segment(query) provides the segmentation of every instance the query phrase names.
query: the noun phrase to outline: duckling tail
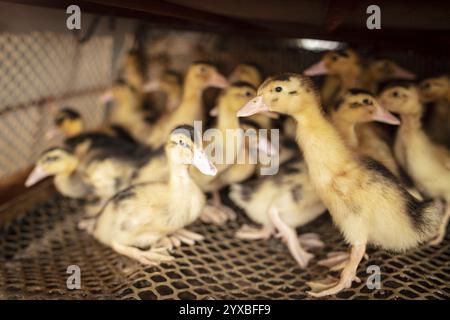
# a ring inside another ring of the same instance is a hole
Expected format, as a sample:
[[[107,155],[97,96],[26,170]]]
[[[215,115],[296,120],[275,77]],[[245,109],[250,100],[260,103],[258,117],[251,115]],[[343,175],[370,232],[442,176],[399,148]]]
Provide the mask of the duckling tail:
[[[442,223],[444,216],[445,207],[442,201],[438,200],[426,200],[421,202],[414,208],[410,206],[410,212],[415,211],[411,216],[413,219],[415,225],[420,231],[421,238],[421,242],[427,241],[431,239],[437,235],[440,227]]]

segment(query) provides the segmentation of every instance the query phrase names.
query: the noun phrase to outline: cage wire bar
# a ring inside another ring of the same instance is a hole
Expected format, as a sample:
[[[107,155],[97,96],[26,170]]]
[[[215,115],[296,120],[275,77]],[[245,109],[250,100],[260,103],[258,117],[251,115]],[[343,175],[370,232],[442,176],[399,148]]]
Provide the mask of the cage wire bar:
[[[156,267],[147,267],[117,254],[77,228],[77,223],[83,215],[83,203],[54,194],[36,206],[28,208],[22,203],[20,209],[10,206],[5,209],[9,212],[17,210],[16,218],[0,226],[0,299],[70,299],[281,299],[308,299],[306,281],[324,278],[328,270],[313,263],[305,270],[300,269],[281,242],[275,239],[267,241],[243,241],[234,238],[234,233],[247,219],[241,214],[238,219],[223,226],[207,225],[197,222],[190,229],[203,235],[205,240],[194,246],[183,246],[174,252],[176,261]],[[44,31],[31,31],[27,33],[0,32],[0,179],[31,165],[42,150],[61,141],[47,141],[43,135],[52,121],[50,104],[55,103],[59,106],[69,105],[80,111],[90,128],[94,128],[103,121],[104,111],[98,102],[99,95],[111,84],[113,76],[111,61],[114,54],[114,36],[95,34],[87,42],[80,44],[74,36],[66,32]],[[362,284],[355,283],[352,288],[338,294],[336,299],[450,299],[450,243],[448,235],[443,244],[437,247],[422,247],[404,254],[393,254],[373,248],[369,250],[369,260],[363,262],[358,269]],[[195,40],[208,44],[199,57],[176,52],[170,59],[181,70],[198,57],[218,62],[224,73],[228,73],[238,62],[247,61],[259,64],[267,75],[284,71],[299,72],[319,58],[318,54],[290,46],[285,40],[252,42],[248,39],[231,36],[205,34]],[[391,57],[405,67],[426,75],[450,69],[448,60],[418,55],[413,52],[384,52],[385,57]],[[348,249],[327,215],[299,230],[303,232],[313,231],[319,233],[326,244],[325,248],[315,251],[317,258],[324,258],[327,252]],[[365,271],[369,265],[381,266],[381,289],[370,290],[364,283],[369,274]],[[72,264],[81,268],[81,290],[67,290],[67,268]],[[149,55],[159,55],[152,47],[167,31],[151,31],[148,36]],[[193,34],[179,31],[175,37],[187,37]],[[129,36],[125,41],[123,54],[132,42]]]

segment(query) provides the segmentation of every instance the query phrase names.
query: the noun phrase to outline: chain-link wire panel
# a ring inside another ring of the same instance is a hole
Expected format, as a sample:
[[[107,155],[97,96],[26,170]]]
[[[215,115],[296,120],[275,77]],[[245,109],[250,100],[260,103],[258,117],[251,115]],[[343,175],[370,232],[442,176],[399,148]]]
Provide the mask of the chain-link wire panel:
[[[52,125],[52,115],[48,104],[53,103],[58,106],[69,105],[74,108],[80,110],[86,120],[88,127],[94,127],[102,121],[104,113],[103,108],[98,101],[98,97],[111,82],[111,68],[112,38],[108,36],[95,36],[85,43],[80,43],[75,36],[69,33],[39,32],[22,33],[14,34],[6,32],[0,34],[0,178],[30,165],[44,148],[61,141],[46,141],[44,132]]]

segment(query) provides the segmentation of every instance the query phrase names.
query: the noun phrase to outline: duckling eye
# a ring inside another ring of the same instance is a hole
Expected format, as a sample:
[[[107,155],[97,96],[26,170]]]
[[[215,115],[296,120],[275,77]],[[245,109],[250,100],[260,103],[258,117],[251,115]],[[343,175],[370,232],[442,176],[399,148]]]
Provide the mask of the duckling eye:
[[[399,97],[399,92],[395,91],[392,93],[393,98],[394,97]]]
[[[248,91],[246,93],[245,91],[245,96],[250,97],[252,96],[252,93]]]
[[[57,160],[60,158],[57,156],[48,156],[45,160],[45,161],[50,162],[52,162]]]
[[[332,55],[334,56],[331,56],[331,60],[333,61],[337,61],[338,57],[336,55]]]
[[[202,73],[206,73],[206,67],[202,66],[201,68],[200,66],[200,72]]]
[[[277,92],[281,92],[283,90],[282,87],[279,86],[275,88],[276,93]]]
[[[370,104],[370,100],[368,99],[363,99],[362,103],[365,105],[369,105]]]

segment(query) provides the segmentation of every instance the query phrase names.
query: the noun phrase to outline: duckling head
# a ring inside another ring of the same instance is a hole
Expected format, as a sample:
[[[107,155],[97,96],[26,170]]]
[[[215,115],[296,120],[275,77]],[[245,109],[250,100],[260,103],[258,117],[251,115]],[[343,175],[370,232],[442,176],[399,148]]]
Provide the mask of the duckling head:
[[[336,117],[348,123],[354,124],[361,123],[365,123],[375,121],[396,125],[400,125],[400,121],[397,118],[384,108],[380,104],[374,96],[369,91],[362,89],[350,89],[341,101],[336,106],[332,117]]]
[[[79,112],[69,107],[66,107],[59,110],[55,116],[54,123],[57,128],[64,136],[69,137],[79,134],[83,131],[84,127],[83,121],[81,116]]]
[[[252,115],[257,113],[270,111],[289,115],[293,116],[302,112],[310,108],[320,108],[318,95],[310,78],[298,74],[290,73],[286,73],[274,77],[268,78],[258,89],[256,97],[251,100],[237,112],[237,117],[243,117]]]
[[[359,65],[359,56],[354,50],[350,49],[344,50],[330,51],[325,53],[321,60],[317,63],[311,66],[304,70],[303,74],[309,76],[316,76],[329,74],[330,75],[342,75],[352,70]]]
[[[162,72],[161,76],[147,82],[143,87],[143,92],[150,92],[161,91],[169,94],[181,95],[182,81],[181,75],[177,73],[172,71],[167,71],[163,73]],[[168,109],[171,110],[177,106],[176,104],[174,105],[168,105]]]
[[[261,84],[262,80],[262,73],[259,67],[254,64],[250,63],[242,63],[237,66],[229,76],[229,82],[236,82],[241,81],[246,82],[251,84],[255,87],[257,87]]]
[[[227,89],[223,91],[222,95],[220,97],[220,102],[225,102],[226,107],[231,111],[235,113],[245,104],[252,98],[256,96],[256,88],[251,84],[246,82],[238,81],[240,82],[235,82],[230,85]]]
[[[32,186],[38,182],[49,176],[61,174],[69,175],[73,173],[76,168],[78,164],[78,160],[76,156],[64,148],[56,147],[43,152],[36,164],[35,167],[29,175],[25,182],[25,186],[28,187]]]
[[[228,87],[228,82],[226,78],[221,74],[219,72],[216,67],[211,64],[204,62],[196,62],[190,66],[188,70],[186,75],[185,86],[188,85],[195,88],[202,89],[206,89],[207,87],[224,88]]]
[[[411,83],[400,83],[396,84],[393,84],[385,88],[380,94],[378,99],[381,105],[389,111],[403,115],[421,115],[423,110],[419,98],[419,93],[416,87]]]
[[[200,145],[202,140],[200,136],[191,125],[183,125],[175,128],[171,133],[168,141],[166,145],[166,152],[169,162],[179,165],[193,165],[201,172],[206,175],[216,176],[217,170]]]
[[[378,82],[396,79],[412,80],[416,78],[415,74],[401,67],[397,64],[391,60],[387,59],[375,59],[369,63],[368,68],[369,71]]]
[[[427,79],[421,82],[419,86],[419,92],[421,100],[426,103],[435,101],[444,98],[449,94],[450,90],[450,78],[447,76],[436,77]]]

